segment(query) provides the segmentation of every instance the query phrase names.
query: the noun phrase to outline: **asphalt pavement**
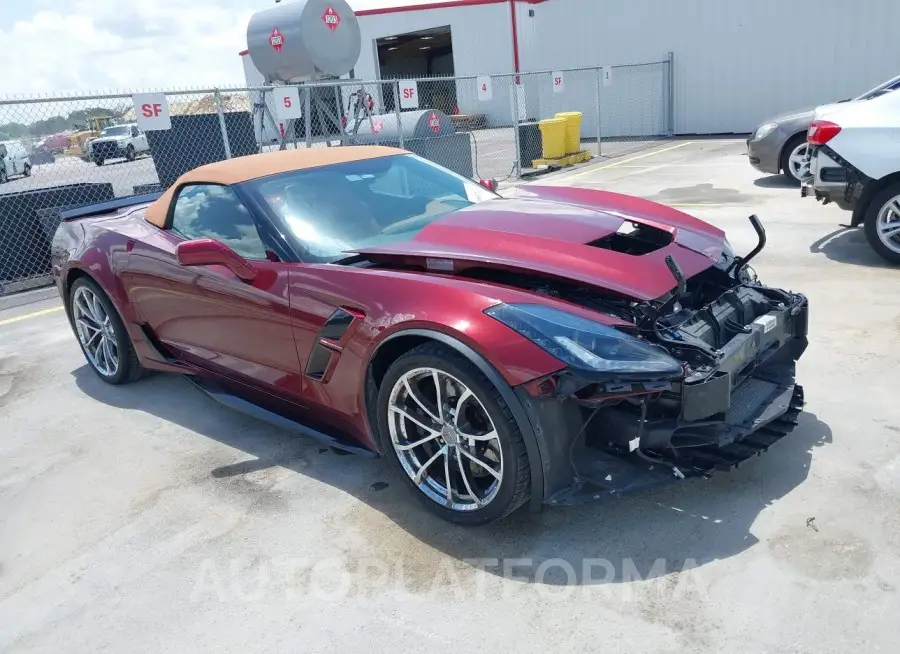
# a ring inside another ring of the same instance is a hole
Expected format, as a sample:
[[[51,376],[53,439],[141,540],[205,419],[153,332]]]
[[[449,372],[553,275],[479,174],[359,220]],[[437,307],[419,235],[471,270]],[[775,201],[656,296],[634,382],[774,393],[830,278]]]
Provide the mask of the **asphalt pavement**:
[[[344,455],[219,406],[175,376],[157,375],[128,387],[107,387],[87,368],[56,297],[32,295],[32,301],[0,310],[0,652],[178,651],[263,652],[431,651],[494,650],[525,652],[894,652],[900,635],[900,405],[897,401],[900,270],[884,267],[859,232],[840,229],[848,215],[799,196],[799,190],[750,169],[739,140],[662,142],[655,148],[540,180],[626,192],[670,203],[726,229],[737,252],[750,251],[756,239],[746,217],[756,212],[768,229],[768,245],[754,264],[764,282],[806,293],[810,299],[810,345],[798,369],[808,402],[795,432],[738,470],[624,499],[513,517],[482,529],[456,528],[426,515],[383,461]]]

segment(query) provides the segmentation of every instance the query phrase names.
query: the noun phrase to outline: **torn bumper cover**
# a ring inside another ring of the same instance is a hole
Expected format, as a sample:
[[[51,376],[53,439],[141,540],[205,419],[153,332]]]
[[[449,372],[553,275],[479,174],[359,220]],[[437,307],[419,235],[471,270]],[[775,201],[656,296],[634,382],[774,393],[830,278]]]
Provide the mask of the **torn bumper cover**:
[[[720,362],[713,368],[662,381],[657,377],[643,381],[632,378],[614,381],[595,379],[575,368],[516,388],[543,449],[545,486],[544,501],[553,504],[569,504],[610,495],[625,495],[690,477],[707,477],[715,470],[729,469],[764,451],[793,430],[803,406],[803,390],[795,381],[796,362],[807,347],[808,302],[804,296],[793,294],[794,302],[757,319],[722,348]]]

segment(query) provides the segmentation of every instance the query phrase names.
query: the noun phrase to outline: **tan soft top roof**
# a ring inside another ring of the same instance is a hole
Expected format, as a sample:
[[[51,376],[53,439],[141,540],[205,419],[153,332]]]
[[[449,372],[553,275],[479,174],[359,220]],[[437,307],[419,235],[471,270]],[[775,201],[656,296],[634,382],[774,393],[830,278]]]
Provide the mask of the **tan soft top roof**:
[[[201,166],[185,173],[158,199],[148,207],[145,216],[146,220],[160,228],[164,228],[169,206],[177,189],[185,183],[208,183],[229,185],[285,172],[376,158],[399,154],[409,154],[405,150],[381,146],[342,146],[340,147],[322,147],[285,150],[238,157]]]

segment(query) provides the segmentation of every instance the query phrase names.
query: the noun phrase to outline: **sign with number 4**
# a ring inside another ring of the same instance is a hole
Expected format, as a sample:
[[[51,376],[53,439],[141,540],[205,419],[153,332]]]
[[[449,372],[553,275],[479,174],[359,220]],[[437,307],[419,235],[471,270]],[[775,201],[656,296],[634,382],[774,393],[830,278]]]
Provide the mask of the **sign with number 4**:
[[[492,79],[488,76],[477,77],[476,84],[477,82],[477,96],[478,100],[483,102],[492,100]]]
[[[288,87],[280,87],[273,91],[275,98],[276,111],[277,115],[280,120],[287,120],[298,119],[302,117],[302,107],[298,88],[292,86]]]
[[[556,71],[552,73],[552,84],[554,93],[563,93],[565,89],[565,82],[563,73],[560,71]]]

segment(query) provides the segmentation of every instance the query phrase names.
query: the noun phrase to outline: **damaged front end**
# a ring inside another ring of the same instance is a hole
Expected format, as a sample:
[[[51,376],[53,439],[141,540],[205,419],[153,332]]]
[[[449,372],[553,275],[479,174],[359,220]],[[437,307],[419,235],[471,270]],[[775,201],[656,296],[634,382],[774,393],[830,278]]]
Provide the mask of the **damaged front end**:
[[[760,285],[747,264],[765,245],[765,233],[755,216],[750,218],[760,238],[759,245],[743,259],[726,252],[718,264],[686,281],[672,258],[666,260],[678,285],[674,291],[653,302],[631,302],[599,295],[574,286],[543,282],[532,289],[611,315],[623,322],[614,328],[539,305],[498,305],[487,312],[567,363],[567,369],[515,389],[544,447],[545,501],[556,504],[572,503],[606,494],[622,495],[688,477],[705,477],[717,469],[728,469],[765,450],[793,430],[803,405],[803,390],[795,381],[796,362],[807,347],[808,302],[803,295]]]

